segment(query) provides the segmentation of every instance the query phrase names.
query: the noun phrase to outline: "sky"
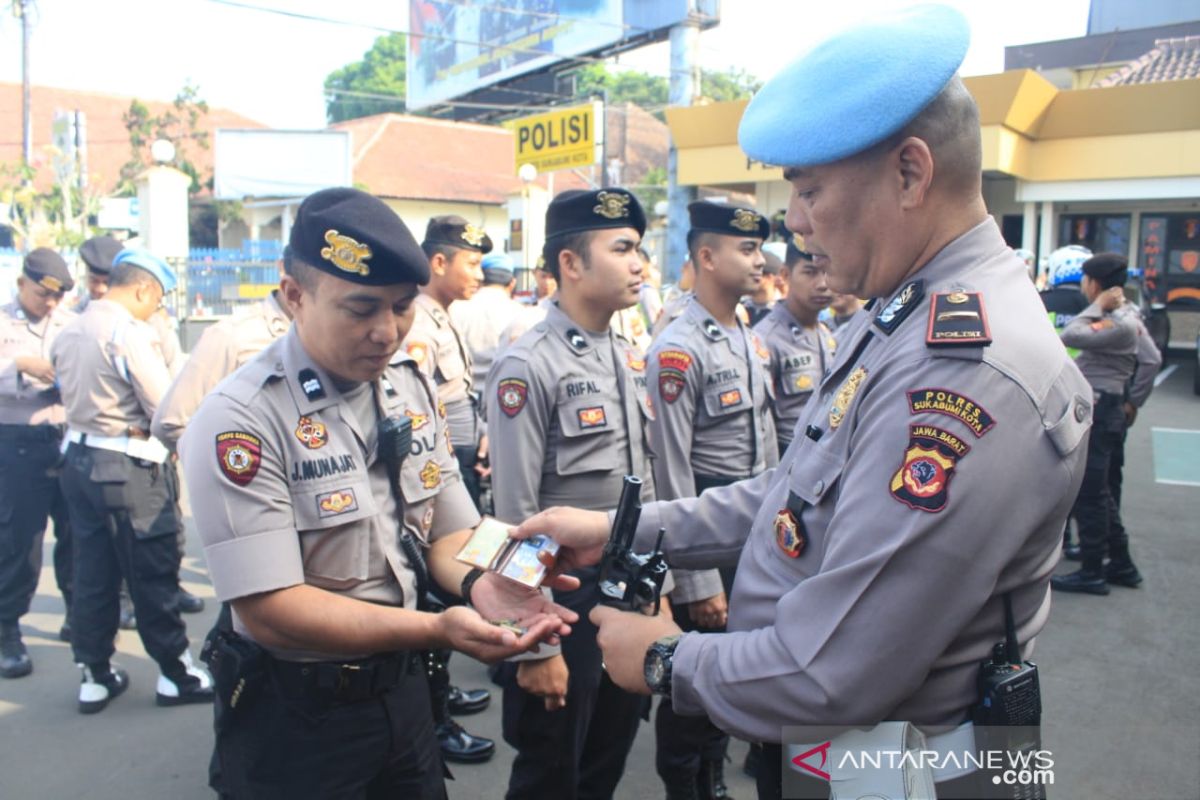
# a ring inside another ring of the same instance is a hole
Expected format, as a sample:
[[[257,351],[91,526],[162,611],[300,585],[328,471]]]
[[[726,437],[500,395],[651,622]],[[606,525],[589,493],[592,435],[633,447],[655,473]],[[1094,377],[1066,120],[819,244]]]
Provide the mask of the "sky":
[[[276,128],[308,129],[324,127],[323,79],[333,70],[361,58],[381,32],[408,28],[407,0],[238,0],[250,4],[340,20],[353,25],[298,19],[210,0],[34,0],[30,71],[34,84],[168,101],[189,81],[212,106],[227,108]],[[700,36],[700,65],[711,70],[737,66],[765,80],[805,46],[854,21],[885,10],[913,5],[910,0],[723,0],[721,24]],[[1004,46],[1081,36],[1086,32],[1088,1],[1080,0],[944,0],[967,14],[972,30],[972,43],[961,74],[986,74],[1002,71]],[[0,82],[21,81],[21,27],[7,2],[0,4]],[[668,48],[664,43],[620,56],[620,66],[668,75]],[[495,5],[505,0],[480,0]]]

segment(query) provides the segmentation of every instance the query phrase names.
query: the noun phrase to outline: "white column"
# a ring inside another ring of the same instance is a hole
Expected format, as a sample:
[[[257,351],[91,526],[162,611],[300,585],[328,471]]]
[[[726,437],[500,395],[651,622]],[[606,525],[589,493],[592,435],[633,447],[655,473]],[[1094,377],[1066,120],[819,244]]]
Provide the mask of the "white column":
[[[1049,255],[1054,249],[1056,220],[1055,203],[1047,201],[1042,203],[1041,212],[1041,227],[1038,248],[1038,256],[1039,274],[1044,259],[1048,259]]]
[[[1025,202],[1023,206],[1022,248],[1031,252],[1035,253],[1035,263],[1036,265],[1037,242],[1037,203],[1033,202]]]

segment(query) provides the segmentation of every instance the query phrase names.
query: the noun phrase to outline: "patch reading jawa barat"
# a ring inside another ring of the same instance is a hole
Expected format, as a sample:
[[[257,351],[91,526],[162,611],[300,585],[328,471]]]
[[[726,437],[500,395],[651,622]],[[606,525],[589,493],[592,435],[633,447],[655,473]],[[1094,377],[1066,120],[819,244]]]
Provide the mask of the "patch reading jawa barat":
[[[307,416],[301,416],[298,421],[297,426],[294,432],[298,440],[311,450],[319,449],[327,443],[328,439],[326,426],[322,423],[313,420]]]
[[[982,407],[969,398],[952,390],[937,388],[922,388],[907,392],[911,414],[932,413],[945,415],[959,420],[967,426],[976,438],[981,437],[993,428],[996,423],[993,417]]]
[[[664,350],[658,354],[659,371],[659,387],[663,400],[668,403],[674,403],[679,397],[686,383],[686,373],[692,361],[692,357],[685,352],[674,350]]]
[[[261,441],[259,437],[243,431],[231,431],[218,434],[215,438],[216,452],[220,468],[227,479],[239,486],[246,486],[253,480],[261,463]]]
[[[901,466],[892,478],[889,488],[892,496],[900,502],[916,510],[934,513],[942,511],[947,505],[949,483],[959,460],[969,452],[970,448],[962,439],[950,432],[931,425],[911,425],[910,438]]]
[[[507,416],[511,418],[519,414],[524,407],[527,399],[527,385],[525,381],[514,378],[509,378],[500,380],[497,390],[498,398],[502,412]]]

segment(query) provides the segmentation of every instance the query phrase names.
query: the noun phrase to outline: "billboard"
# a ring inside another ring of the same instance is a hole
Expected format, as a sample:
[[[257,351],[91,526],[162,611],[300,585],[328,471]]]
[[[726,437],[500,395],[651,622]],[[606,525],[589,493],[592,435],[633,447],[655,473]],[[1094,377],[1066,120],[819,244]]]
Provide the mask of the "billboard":
[[[221,129],[216,130],[214,150],[214,197],[218,199],[241,199],[247,197],[302,197],[324,188],[352,185],[351,137],[349,131],[300,131],[252,129]]]
[[[618,48],[624,44],[648,42],[664,38],[669,27],[687,18],[689,0],[506,0],[503,4],[481,3],[464,4],[459,0],[410,0],[410,23],[407,56],[407,106],[411,111],[429,107],[555,64],[577,56]],[[716,24],[720,0],[694,0],[705,26]]]

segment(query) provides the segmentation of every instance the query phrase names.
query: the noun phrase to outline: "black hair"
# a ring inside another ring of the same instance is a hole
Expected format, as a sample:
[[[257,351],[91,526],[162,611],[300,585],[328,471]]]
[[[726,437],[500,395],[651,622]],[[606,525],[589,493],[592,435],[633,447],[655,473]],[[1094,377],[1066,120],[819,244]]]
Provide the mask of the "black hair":
[[[110,288],[114,288],[129,285],[143,285],[160,283],[153,273],[132,263],[126,262],[113,267],[108,276],[108,281]]]
[[[594,230],[585,230],[579,232],[552,237],[546,240],[543,248],[544,270],[550,274],[556,281],[561,281],[559,262],[559,256],[564,251],[570,251],[577,254],[582,260],[586,268],[589,263],[588,252],[593,236]]]
[[[1128,261],[1126,257],[1117,253],[1107,252],[1094,255],[1083,263],[1082,268],[1083,273],[1098,283],[1103,290],[1126,284],[1128,276]]]

